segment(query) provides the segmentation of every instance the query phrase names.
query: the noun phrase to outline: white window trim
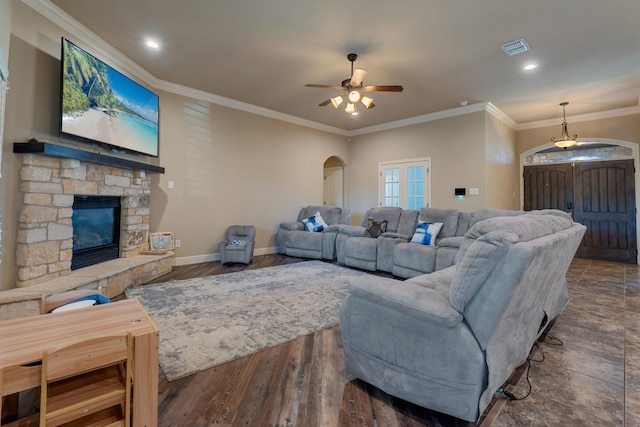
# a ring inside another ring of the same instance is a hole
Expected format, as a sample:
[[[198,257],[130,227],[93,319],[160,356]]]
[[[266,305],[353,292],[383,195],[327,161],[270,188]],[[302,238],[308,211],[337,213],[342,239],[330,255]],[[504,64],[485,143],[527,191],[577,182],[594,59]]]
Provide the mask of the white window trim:
[[[378,206],[383,206],[383,202],[385,198],[384,174],[383,173],[384,169],[393,165],[407,166],[407,164],[416,163],[425,163],[427,167],[427,170],[425,174],[424,188],[425,192],[424,199],[424,207],[431,207],[431,172],[430,174],[431,166],[431,157],[422,157],[420,158],[416,158],[379,162],[378,173]],[[403,200],[401,194],[401,203]],[[404,210],[407,207],[402,206]],[[406,202],[405,198],[404,202]]]

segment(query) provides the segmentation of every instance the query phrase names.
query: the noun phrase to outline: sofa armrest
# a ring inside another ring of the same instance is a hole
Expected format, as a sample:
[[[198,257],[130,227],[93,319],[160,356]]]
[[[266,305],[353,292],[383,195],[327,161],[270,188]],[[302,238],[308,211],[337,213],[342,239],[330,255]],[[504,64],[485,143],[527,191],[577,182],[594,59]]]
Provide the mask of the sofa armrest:
[[[303,231],[304,229],[304,224],[300,222],[296,221],[290,221],[288,222],[284,222],[280,223],[280,228],[285,230],[292,231]]]
[[[401,240],[405,242],[408,242],[411,238],[411,236],[406,235],[406,234],[394,232],[386,232],[380,235],[381,238],[394,239]]]
[[[331,224],[333,225],[328,225],[328,226],[324,228],[323,232],[326,233],[332,233],[330,232],[337,233],[339,230],[339,224]]]
[[[448,297],[433,289],[408,281],[400,281],[382,277],[366,275],[368,276],[353,278],[349,284],[349,291],[353,297],[360,298],[405,314],[414,318],[450,328],[454,327],[462,321],[463,317],[451,304]]]
[[[361,226],[351,225],[346,225],[342,224],[340,225],[339,226],[339,233],[344,235],[347,237],[364,237],[366,232],[365,228]]]
[[[440,240],[437,240],[437,246],[442,247],[447,247],[459,249],[465,237],[461,236],[456,236],[458,237],[452,237],[444,238]]]

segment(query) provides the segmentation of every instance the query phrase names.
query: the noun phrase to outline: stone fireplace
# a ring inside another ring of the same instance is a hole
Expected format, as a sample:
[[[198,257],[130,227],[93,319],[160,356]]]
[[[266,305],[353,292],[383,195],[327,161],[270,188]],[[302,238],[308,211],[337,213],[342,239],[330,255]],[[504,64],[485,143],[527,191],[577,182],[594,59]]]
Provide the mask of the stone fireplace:
[[[126,258],[138,255],[140,251],[148,248],[150,191],[150,179],[145,171],[86,162],[76,159],[62,158],[36,154],[23,154],[21,158],[20,181],[20,190],[23,194],[23,204],[19,218],[16,253],[17,271],[17,287],[24,287],[46,282],[70,273],[73,254],[73,205],[75,196],[115,196],[120,200],[119,258]]]

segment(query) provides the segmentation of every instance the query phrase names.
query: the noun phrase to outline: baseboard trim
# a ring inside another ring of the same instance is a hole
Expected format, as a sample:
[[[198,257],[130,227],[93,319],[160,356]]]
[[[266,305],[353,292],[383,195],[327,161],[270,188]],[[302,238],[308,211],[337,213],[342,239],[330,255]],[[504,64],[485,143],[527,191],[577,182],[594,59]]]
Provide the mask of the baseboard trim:
[[[220,253],[214,253],[212,254],[207,254],[191,256],[183,257],[176,257],[174,261],[174,266],[179,266],[210,262],[220,261]],[[256,256],[278,253],[278,247],[270,247],[266,248],[259,248],[254,250],[254,256],[258,255]]]

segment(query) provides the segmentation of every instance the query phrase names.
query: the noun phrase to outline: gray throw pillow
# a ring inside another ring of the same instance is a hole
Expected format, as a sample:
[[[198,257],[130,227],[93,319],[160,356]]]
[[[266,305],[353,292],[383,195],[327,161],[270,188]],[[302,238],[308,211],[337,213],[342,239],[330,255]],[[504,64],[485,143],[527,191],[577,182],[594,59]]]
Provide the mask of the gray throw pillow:
[[[367,228],[366,229],[365,236],[368,237],[377,238],[382,234],[386,232],[387,225],[388,221],[387,220],[377,221],[372,218],[368,218]]]

